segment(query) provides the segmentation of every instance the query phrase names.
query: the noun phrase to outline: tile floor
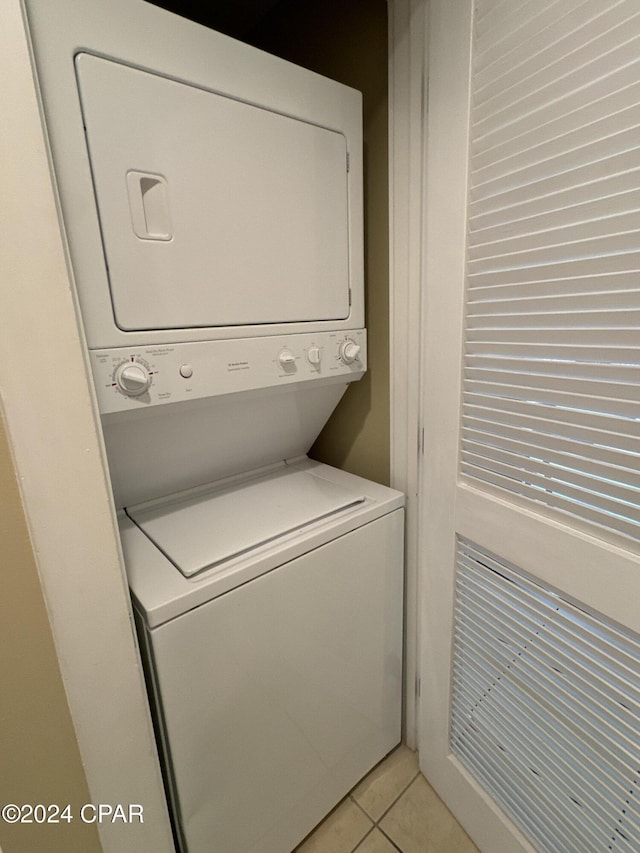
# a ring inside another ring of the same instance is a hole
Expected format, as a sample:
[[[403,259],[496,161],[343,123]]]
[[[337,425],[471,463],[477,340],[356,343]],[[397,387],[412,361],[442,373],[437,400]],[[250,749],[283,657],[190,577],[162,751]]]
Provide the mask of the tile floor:
[[[478,850],[419,771],[416,754],[404,746],[400,746],[369,774],[331,813],[297,849],[295,853],[412,853],[477,853]]]

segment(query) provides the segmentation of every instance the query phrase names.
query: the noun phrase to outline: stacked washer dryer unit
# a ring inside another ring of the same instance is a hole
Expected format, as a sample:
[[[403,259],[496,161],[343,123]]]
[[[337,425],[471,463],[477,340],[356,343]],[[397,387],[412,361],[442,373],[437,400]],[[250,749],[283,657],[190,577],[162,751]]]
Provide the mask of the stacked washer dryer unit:
[[[177,844],[188,853],[280,853],[292,849],[400,738],[403,498],[399,493],[307,459],[306,453],[347,387],[366,371],[362,243],[362,149],[359,93],[135,0],[24,0],[106,447],[122,541]]]

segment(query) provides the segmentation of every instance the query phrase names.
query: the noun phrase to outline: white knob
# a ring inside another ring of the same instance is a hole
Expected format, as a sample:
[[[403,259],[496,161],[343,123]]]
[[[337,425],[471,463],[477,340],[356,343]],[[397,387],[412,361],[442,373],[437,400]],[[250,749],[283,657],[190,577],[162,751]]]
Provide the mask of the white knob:
[[[126,362],[119,367],[116,373],[116,382],[121,391],[130,396],[138,396],[144,393],[149,387],[151,383],[151,378],[146,368],[142,364]]]
[[[346,364],[350,364],[357,360],[361,349],[360,345],[356,344],[352,339],[348,339],[340,345],[340,357]]]
[[[308,349],[307,354],[307,359],[311,365],[318,366],[321,362],[321,352],[320,348],[316,346],[313,346]]]
[[[278,360],[281,366],[285,369],[295,364],[295,355],[291,351],[287,349],[283,349],[278,356]]]

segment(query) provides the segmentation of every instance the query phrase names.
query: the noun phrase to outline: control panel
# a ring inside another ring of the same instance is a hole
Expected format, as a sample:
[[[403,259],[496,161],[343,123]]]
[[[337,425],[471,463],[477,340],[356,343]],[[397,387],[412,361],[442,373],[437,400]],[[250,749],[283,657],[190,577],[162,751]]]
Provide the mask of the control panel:
[[[93,350],[90,354],[99,407],[102,414],[141,409],[149,406],[261,389],[292,383],[332,380],[347,382],[359,379],[366,370],[366,330],[350,330],[346,332],[328,332],[283,336],[184,343],[156,346]]]

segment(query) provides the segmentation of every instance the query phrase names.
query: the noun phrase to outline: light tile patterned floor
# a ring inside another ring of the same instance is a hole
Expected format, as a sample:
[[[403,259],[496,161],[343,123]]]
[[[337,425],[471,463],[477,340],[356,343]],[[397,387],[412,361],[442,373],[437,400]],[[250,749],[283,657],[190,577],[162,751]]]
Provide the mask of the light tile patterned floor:
[[[416,754],[402,745],[378,765],[297,849],[296,853],[396,853],[477,853],[477,849],[419,771]]]

